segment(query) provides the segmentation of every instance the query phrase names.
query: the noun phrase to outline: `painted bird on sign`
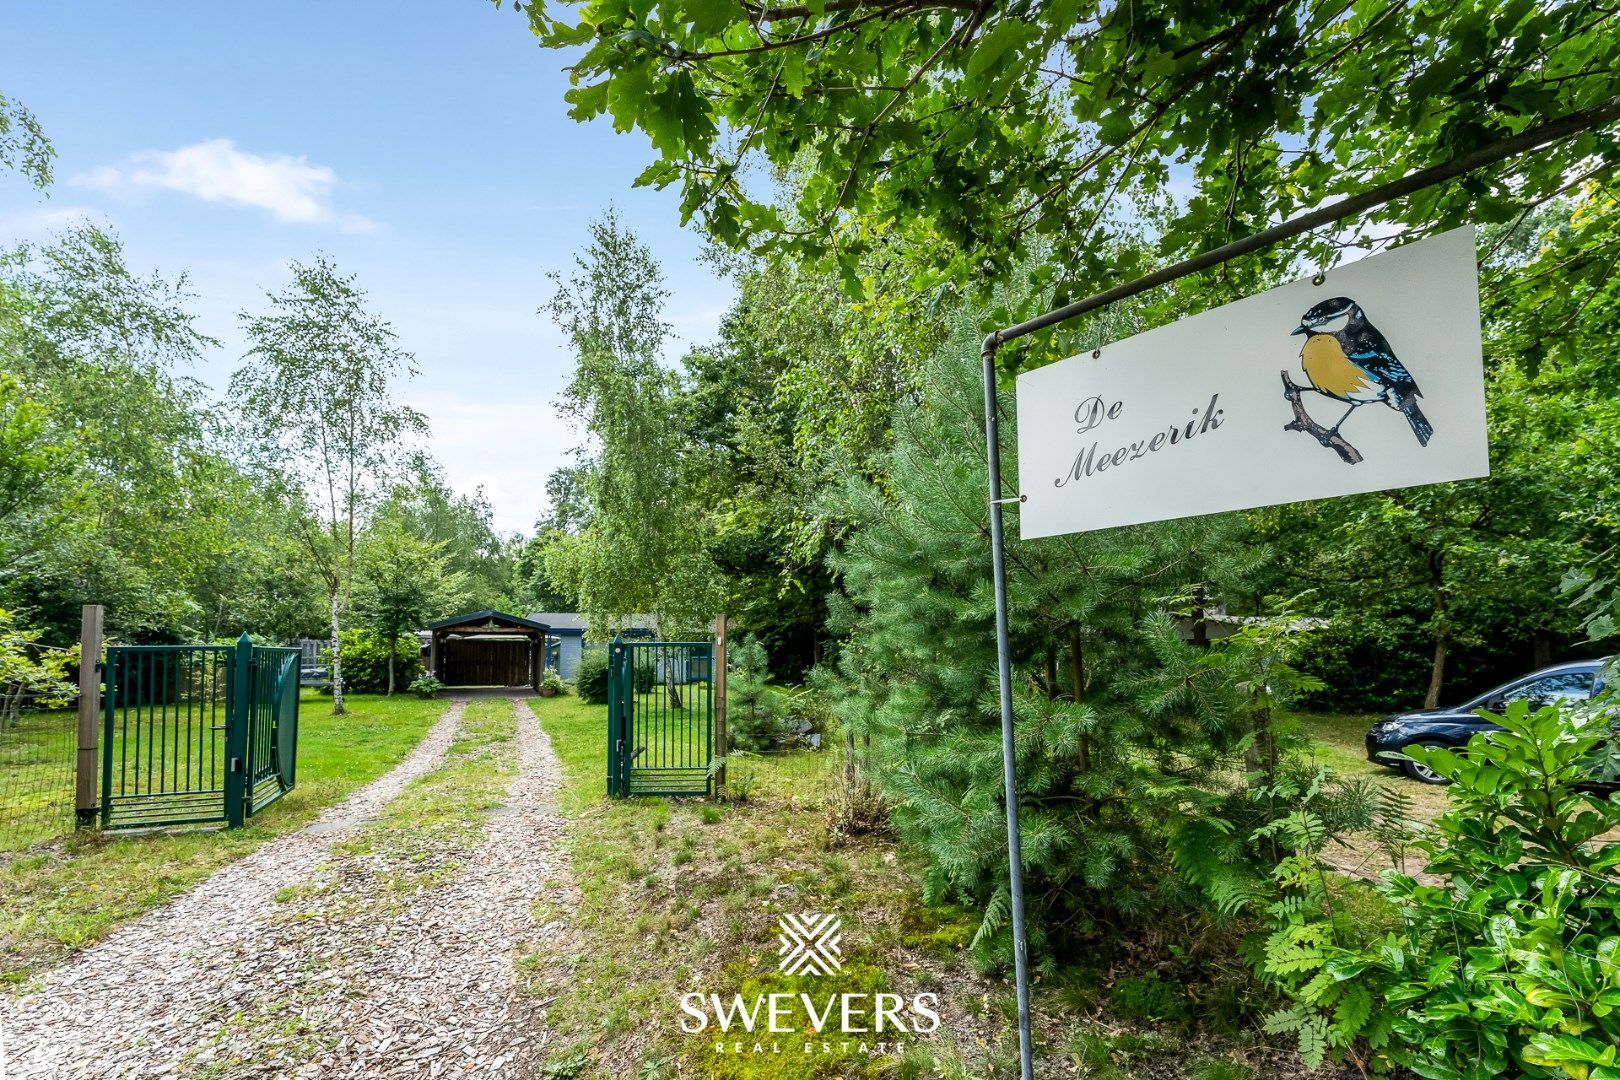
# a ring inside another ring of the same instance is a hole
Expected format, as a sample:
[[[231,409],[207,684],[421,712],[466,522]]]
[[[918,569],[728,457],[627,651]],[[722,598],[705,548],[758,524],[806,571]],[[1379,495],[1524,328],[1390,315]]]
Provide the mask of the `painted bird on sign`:
[[[1307,310],[1293,335],[1307,335],[1301,354],[1303,369],[1316,391],[1348,404],[1350,408],[1327,433],[1334,436],[1347,418],[1360,406],[1381,402],[1404,414],[1420,445],[1427,446],[1434,430],[1417,403],[1422,394],[1411,374],[1393,352],[1385,336],[1367,320],[1360,306],[1349,297],[1333,297]]]

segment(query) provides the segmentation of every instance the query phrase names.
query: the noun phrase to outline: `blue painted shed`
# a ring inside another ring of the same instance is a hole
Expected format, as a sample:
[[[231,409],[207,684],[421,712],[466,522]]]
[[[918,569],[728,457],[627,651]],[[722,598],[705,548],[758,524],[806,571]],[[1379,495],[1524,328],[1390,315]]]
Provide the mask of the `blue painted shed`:
[[[547,670],[556,671],[563,680],[572,681],[576,676],[588,629],[587,617],[578,613],[553,612],[549,613],[533,613],[528,617],[533,622],[545,624],[548,628],[548,657]],[[630,616],[629,624],[618,631],[626,637],[654,637],[654,619],[650,616]],[[599,639],[595,644],[604,644]]]

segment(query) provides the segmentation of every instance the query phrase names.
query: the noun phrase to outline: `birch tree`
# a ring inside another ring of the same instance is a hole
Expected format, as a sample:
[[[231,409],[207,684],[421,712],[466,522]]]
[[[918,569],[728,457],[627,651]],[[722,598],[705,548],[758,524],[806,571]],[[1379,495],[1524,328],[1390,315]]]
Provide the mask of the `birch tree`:
[[[636,612],[654,615],[661,634],[706,624],[719,609],[722,583],[708,549],[708,522],[691,497],[694,462],[676,414],[679,378],[659,362],[671,332],[663,316],[666,293],[660,268],[649,250],[610,213],[591,224],[591,243],[568,278],[553,277],[558,289],[544,309],[563,331],[576,356],[577,366],[560,405],[594,444],[579,476],[589,513],[588,523],[576,533],[560,535],[545,551],[546,573],[563,591],[577,596],[593,627],[609,628]]]
[[[266,462],[301,489],[313,513],[301,539],[327,590],[333,646],[332,678],[334,715],[344,713],[340,640],[352,599],[357,539],[366,506],[381,488],[388,466],[406,440],[427,430],[423,416],[393,399],[394,384],[415,375],[414,356],[400,347],[392,325],[368,309],[366,293],[322,254],[307,263],[292,263],[292,282],[280,292],[268,294],[269,310],[261,314],[242,313],[240,318],[251,345],[243,366],[233,374],[230,387],[245,433],[272,458]]]

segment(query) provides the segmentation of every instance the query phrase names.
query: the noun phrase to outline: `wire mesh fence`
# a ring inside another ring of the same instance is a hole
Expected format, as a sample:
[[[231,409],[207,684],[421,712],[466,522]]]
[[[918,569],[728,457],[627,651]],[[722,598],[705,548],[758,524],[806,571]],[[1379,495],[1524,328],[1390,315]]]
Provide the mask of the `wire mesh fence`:
[[[725,796],[734,800],[782,803],[792,809],[837,811],[852,800],[863,798],[866,788],[864,772],[853,768],[840,741],[828,740],[820,748],[789,747],[752,751],[734,750],[725,757],[727,780]]]
[[[30,846],[72,830],[75,819],[75,779],[77,736],[77,713],[69,709],[24,709],[13,720],[0,713],[0,851],[11,851]]]

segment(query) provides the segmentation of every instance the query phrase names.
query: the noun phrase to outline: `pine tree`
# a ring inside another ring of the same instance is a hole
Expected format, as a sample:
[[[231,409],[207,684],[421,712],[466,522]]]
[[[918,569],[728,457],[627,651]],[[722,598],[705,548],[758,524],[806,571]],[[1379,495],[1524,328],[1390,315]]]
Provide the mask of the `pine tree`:
[[[728,738],[731,749],[751,751],[775,748],[779,727],[778,718],[770,702],[771,692],[768,686],[768,653],[755,635],[749,634],[732,651],[730,661],[733,669],[728,673],[726,687]]]
[[[1033,946],[1039,950],[1059,928],[1074,935],[1191,900],[1192,892],[1166,871],[1168,824],[1190,804],[1183,793],[1234,769],[1250,717],[1221,662],[1180,639],[1166,613],[1212,591],[1243,524],[1237,517],[1215,517],[1030,541],[1008,539],[1010,625],[1016,700],[1022,837]],[[868,770],[895,800],[894,827],[927,856],[926,899],[970,902],[985,912],[974,948],[984,956],[1006,945],[1006,860],[983,428],[975,320],[965,316],[952,341],[924,370],[921,399],[898,410],[881,482],[848,481],[833,499],[832,512],[851,526],[836,564],[848,595],[833,606],[841,634],[839,709],[848,725],[872,740]],[[1017,476],[1011,413],[1002,403],[1006,475]]]

